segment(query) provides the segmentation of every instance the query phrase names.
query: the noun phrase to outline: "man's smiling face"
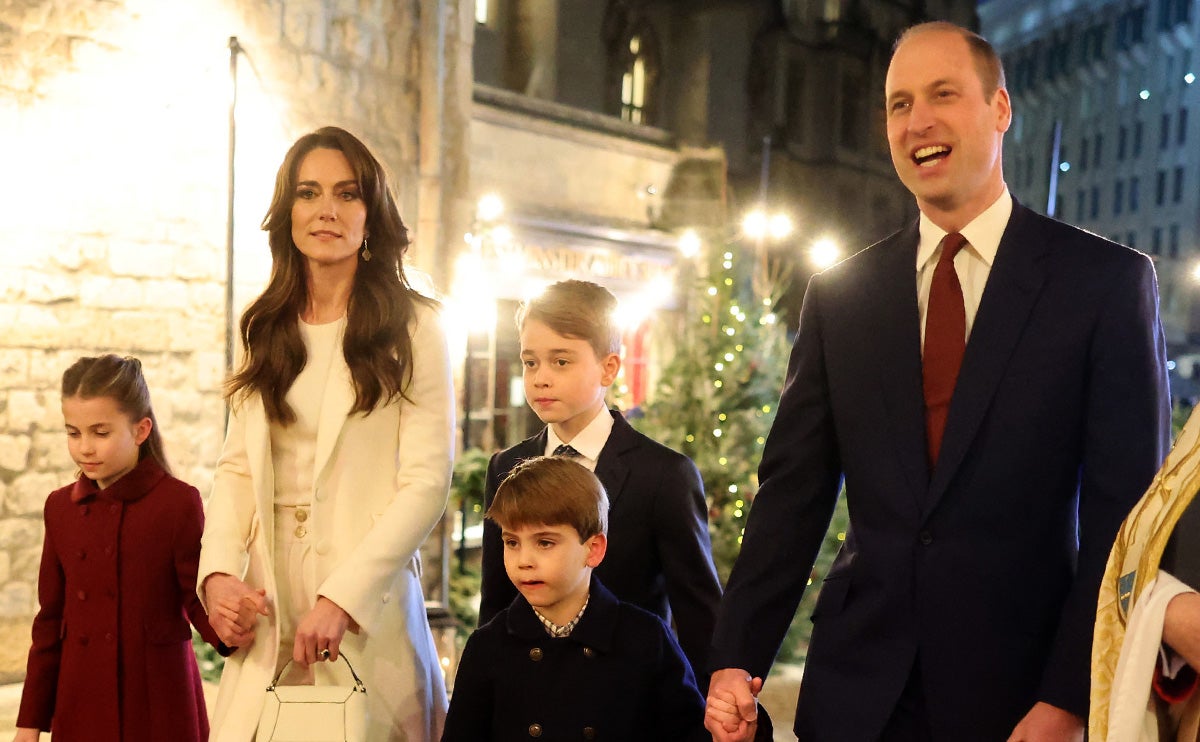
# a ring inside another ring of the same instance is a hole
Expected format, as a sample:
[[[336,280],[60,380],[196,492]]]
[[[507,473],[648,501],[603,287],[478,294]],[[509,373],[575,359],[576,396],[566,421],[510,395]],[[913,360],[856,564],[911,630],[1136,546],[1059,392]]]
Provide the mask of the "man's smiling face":
[[[1009,97],[1003,87],[987,95],[970,47],[962,36],[950,31],[933,30],[917,33],[900,44],[889,66],[885,86],[888,139],[893,163],[902,182],[915,196],[922,211],[946,230],[958,230],[986,208],[1004,191],[1001,163],[1002,138],[1011,120]]]

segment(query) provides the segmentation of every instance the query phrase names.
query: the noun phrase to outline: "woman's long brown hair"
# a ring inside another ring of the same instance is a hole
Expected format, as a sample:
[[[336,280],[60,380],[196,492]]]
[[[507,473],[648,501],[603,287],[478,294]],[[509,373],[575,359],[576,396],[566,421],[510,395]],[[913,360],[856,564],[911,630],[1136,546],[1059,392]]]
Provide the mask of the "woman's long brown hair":
[[[272,255],[272,270],[267,288],[241,315],[240,333],[245,355],[241,367],[226,381],[225,396],[234,403],[255,392],[261,396],[269,420],[287,425],[297,418],[285,395],[306,363],[307,354],[297,321],[307,302],[304,259],[293,243],[291,215],[300,163],[315,148],[342,151],[355,174],[367,214],[366,232],[372,260],[359,262],[349,300],[343,351],[355,388],[355,404],[351,411],[367,413],[404,395],[412,374],[413,347],[408,327],[419,303],[434,304],[411,288],[403,272],[403,257],[409,245],[408,233],[387,184],[384,168],[360,140],[341,128],[326,126],[302,137],[292,145],[278,171],[272,202],[263,221]]]

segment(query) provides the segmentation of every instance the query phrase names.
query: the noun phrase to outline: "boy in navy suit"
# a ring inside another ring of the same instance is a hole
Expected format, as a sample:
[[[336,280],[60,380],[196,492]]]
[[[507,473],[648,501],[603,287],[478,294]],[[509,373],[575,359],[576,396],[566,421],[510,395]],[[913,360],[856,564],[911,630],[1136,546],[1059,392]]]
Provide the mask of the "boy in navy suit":
[[[594,283],[572,280],[557,283],[521,307],[517,315],[527,401],[546,426],[539,434],[491,457],[487,477],[485,505],[490,506],[501,480],[523,459],[565,451],[578,463],[595,472],[608,494],[611,538],[606,559],[596,573],[619,599],[654,613],[676,629],[679,642],[702,687],[706,686],[705,664],[721,590],[713,562],[702,481],[693,461],[635,431],[618,412],[606,410],[605,395],[620,369],[620,332],[612,316],[617,301],[609,291]],[[500,528],[491,521],[484,522],[480,621],[481,626],[510,604],[517,592],[505,575]]]
[[[592,573],[606,555],[608,502],[603,486],[590,471],[564,456],[532,458],[519,464],[499,486],[486,515],[502,532],[504,568],[520,595],[470,637],[462,654],[442,742],[492,742],[540,737],[548,739],[593,739],[698,742],[711,739],[703,727],[704,703],[691,670],[675,638],[660,618],[613,596]]]

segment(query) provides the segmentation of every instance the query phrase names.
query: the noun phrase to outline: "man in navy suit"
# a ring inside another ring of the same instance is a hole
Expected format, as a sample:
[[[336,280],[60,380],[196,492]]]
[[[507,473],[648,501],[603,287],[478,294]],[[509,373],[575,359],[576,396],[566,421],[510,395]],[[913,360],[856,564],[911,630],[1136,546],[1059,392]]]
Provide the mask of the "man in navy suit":
[[[760,462],[760,481],[741,551],[722,601],[714,636],[706,725],[717,741],[744,739],[757,692],[793,616],[844,479],[851,518],[846,541],[822,586],[793,729],[802,742],[1082,740],[1088,701],[1090,646],[1099,581],[1118,526],[1144,490],[1165,454],[1170,412],[1154,268],[1146,256],[1032,212],[1010,197],[1001,172],[1001,142],[1012,116],[999,59],[987,41],[953,24],[939,22],[913,27],[899,39],[885,81],[887,133],[895,169],[921,209],[919,221],[823,273],[809,283],[777,417]],[[944,373],[945,340],[957,336],[959,358],[943,395],[927,393],[935,374]],[[946,335],[947,293],[936,285],[955,287],[959,329]]]

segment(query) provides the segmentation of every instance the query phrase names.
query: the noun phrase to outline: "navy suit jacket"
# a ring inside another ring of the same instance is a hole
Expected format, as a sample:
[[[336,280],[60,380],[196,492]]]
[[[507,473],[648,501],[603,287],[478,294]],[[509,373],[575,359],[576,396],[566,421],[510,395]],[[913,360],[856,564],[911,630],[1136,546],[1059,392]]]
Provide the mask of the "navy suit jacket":
[[[1165,454],[1170,412],[1154,268],[1146,256],[1013,204],[971,333],[949,412],[939,461],[931,476],[927,465],[915,268],[917,223],[814,277],[808,288],[777,416],[760,461],[760,488],[752,506],[742,549],[721,604],[710,667],[737,667],[765,677],[803,592],[844,477],[851,524],[845,542],[823,583],[793,729],[803,742],[877,740],[917,660],[935,740],[1002,740],[1039,699],[1087,717],[1090,649],[1099,581],[1119,524],[1142,494]]]
[[[706,658],[721,592],[712,557],[703,484],[693,461],[633,429],[620,413],[612,410],[614,425],[597,461],[595,473],[605,488],[610,502],[607,554],[594,573],[620,599],[656,614],[670,625],[673,617],[679,642],[703,688],[707,687]],[[508,606],[518,594],[505,572],[500,528],[489,519],[484,524],[480,618],[481,626]],[[493,456],[489,464],[484,503],[489,507],[499,484],[519,461],[545,454],[547,434],[544,428],[539,434]]]

